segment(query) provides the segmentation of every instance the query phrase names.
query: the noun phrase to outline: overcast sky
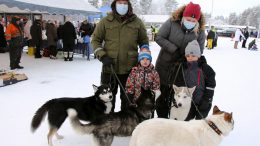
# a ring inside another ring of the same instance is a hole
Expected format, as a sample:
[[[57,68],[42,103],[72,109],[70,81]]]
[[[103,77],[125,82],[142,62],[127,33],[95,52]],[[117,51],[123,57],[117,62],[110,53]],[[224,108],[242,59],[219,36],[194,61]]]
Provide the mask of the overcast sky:
[[[238,14],[242,13],[245,9],[250,8],[255,6],[260,5],[260,0],[193,0],[191,2],[200,4],[201,7],[203,12],[211,13],[212,5],[212,1],[213,1],[213,17],[222,15],[226,17],[229,16],[230,13],[235,12]],[[175,0],[179,3],[179,6],[189,3],[192,0]],[[156,0],[159,1],[161,0]]]

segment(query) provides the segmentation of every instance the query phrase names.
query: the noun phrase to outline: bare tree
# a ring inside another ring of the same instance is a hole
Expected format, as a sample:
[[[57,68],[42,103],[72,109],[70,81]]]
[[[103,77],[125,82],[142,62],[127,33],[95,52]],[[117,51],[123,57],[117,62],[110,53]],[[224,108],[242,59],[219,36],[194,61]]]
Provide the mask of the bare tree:
[[[165,5],[165,12],[166,14],[170,14],[175,10],[177,9],[178,3],[177,4],[176,0],[166,0],[164,7]]]
[[[110,6],[113,1],[114,0],[102,0],[102,6],[109,5]]]
[[[152,0],[140,0],[141,14],[143,15],[148,14],[150,7],[151,9]]]
[[[99,0],[88,0],[89,3],[95,7],[98,8],[98,4]]]

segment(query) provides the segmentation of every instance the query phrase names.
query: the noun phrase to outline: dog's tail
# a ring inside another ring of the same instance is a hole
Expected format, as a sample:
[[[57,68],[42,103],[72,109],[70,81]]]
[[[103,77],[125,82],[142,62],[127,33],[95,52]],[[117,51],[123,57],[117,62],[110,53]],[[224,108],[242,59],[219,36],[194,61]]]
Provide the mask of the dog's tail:
[[[91,134],[95,128],[95,126],[91,124],[82,124],[77,116],[77,111],[74,109],[71,108],[67,110],[68,116],[70,120],[70,122],[72,126],[75,131],[81,134]]]
[[[38,109],[33,117],[31,124],[31,131],[33,132],[40,126],[41,122],[44,118],[46,115],[47,111],[48,111],[50,106],[55,102],[55,99],[51,99],[53,100],[48,101],[44,104]]]

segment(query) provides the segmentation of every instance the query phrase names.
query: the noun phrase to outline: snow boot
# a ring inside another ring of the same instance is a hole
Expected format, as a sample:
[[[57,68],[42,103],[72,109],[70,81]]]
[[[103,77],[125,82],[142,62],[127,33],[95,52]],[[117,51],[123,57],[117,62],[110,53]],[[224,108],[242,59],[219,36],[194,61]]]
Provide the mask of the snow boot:
[[[69,52],[69,57],[68,55],[69,61],[73,61],[73,52]]]
[[[63,52],[64,56],[64,61],[68,61],[69,57],[68,58],[69,53],[67,52]]]

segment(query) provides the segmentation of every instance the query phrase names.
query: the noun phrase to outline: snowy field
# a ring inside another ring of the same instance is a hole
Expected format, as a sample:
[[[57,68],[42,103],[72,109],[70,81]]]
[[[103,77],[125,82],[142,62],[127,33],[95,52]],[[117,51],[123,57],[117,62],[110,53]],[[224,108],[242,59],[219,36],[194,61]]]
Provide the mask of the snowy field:
[[[101,64],[98,60],[92,59],[89,61],[81,56],[76,56],[72,62],[65,62],[62,60],[52,60],[48,58],[37,59],[24,53],[20,64],[26,68],[22,70],[17,70],[17,72],[26,74],[29,79],[13,85],[0,88],[0,108],[1,122],[0,127],[1,131],[1,146],[47,146],[47,140],[48,124],[45,120],[33,135],[30,130],[30,122],[36,110],[49,99],[63,97],[85,97],[93,95],[92,84],[100,85],[100,78]],[[235,127],[229,136],[225,137],[220,146],[260,146],[259,133],[260,111],[259,107],[260,103],[259,93],[260,89],[259,82],[260,84],[260,51],[249,51],[241,47],[241,43],[239,43],[239,49],[233,49],[234,42],[229,38],[223,38],[219,37],[218,46],[213,50],[205,50],[204,53],[207,59],[208,63],[212,66],[216,73],[217,86],[215,90],[215,94],[213,104],[219,106],[219,108],[231,112],[232,110],[235,121]],[[81,136],[74,132],[67,119],[58,132],[66,137],[62,140],[54,140],[54,146],[87,146],[91,145],[91,141],[88,135]],[[0,69],[9,69],[9,53],[0,54]],[[129,137],[125,138],[115,138],[112,146],[127,146],[129,141]],[[160,49],[156,43],[152,42],[151,47],[153,58],[153,63],[155,63],[157,55]],[[117,111],[121,105],[116,105]],[[260,42],[257,42],[259,47],[260,47]],[[247,45],[251,40],[250,38]]]

